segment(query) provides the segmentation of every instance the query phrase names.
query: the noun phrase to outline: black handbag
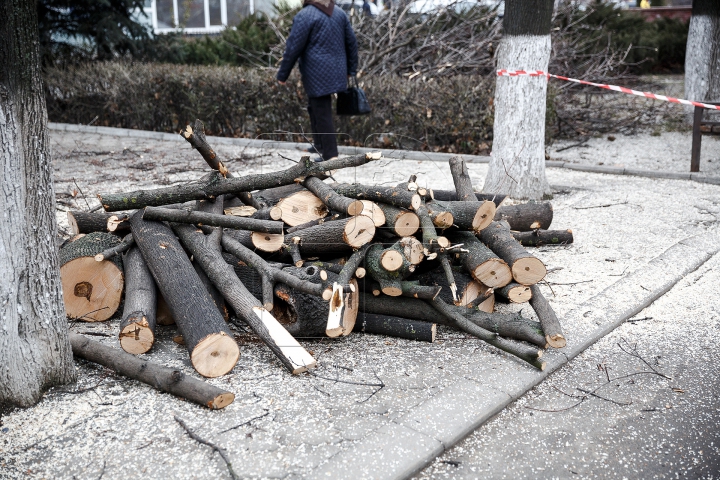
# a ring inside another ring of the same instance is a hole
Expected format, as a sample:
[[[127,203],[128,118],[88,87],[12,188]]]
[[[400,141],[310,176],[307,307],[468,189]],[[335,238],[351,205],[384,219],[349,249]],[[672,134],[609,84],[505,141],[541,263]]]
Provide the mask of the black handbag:
[[[336,111],[337,115],[361,115],[370,113],[371,109],[364,91],[358,86],[357,79],[354,75],[349,83],[348,88],[344,91],[338,92],[337,95]]]

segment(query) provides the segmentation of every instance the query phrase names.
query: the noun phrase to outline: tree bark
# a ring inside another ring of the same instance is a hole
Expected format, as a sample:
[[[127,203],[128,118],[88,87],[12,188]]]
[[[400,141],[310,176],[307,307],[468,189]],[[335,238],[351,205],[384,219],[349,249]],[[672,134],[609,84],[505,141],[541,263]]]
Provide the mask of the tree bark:
[[[76,334],[71,334],[72,352],[76,356],[109,368],[122,375],[149,385],[161,391],[166,392],[211,409],[220,409],[232,403],[235,397],[232,393],[186,375],[179,371],[142,360],[134,356],[116,349],[103,345],[84,336]]]
[[[422,201],[420,195],[402,188],[394,187],[370,186],[358,184],[330,184],[335,192],[346,197],[373,201],[387,204],[402,208],[411,209],[417,209],[420,205]]]
[[[496,208],[494,203],[490,201],[475,201],[471,199],[470,201],[436,201],[427,203],[428,211],[432,214],[434,210],[450,212],[452,216],[454,225],[464,230],[469,230],[477,232],[485,228],[492,222],[496,212]]]
[[[457,193],[453,190],[432,190],[433,196],[433,200],[438,201],[458,201]],[[491,201],[495,204],[496,208],[500,206],[507,196],[503,195],[488,193],[475,193],[475,196],[478,201]]]
[[[113,211],[181,203],[194,200],[212,199],[224,194],[238,194],[244,192],[294,184],[297,180],[313,175],[325,175],[334,170],[363,165],[371,161],[381,158],[379,154],[368,153],[364,154],[319,162],[313,162],[308,157],[295,165],[285,170],[261,174],[255,174],[232,178],[224,178],[217,172],[205,178],[180,185],[150,190],[140,190],[115,194],[109,193],[97,195],[106,211]]]
[[[170,228],[163,223],[143,220],[140,215],[134,215],[131,219],[132,232],[139,249],[161,292],[184,339],[193,366],[202,376],[215,377],[228,373],[235,365],[240,354],[239,349],[217,308],[194,269],[188,257]]]
[[[75,380],[75,375],[62,296],[57,248],[54,240],[57,230],[54,202],[55,196],[47,130],[47,116],[41,72],[35,1],[5,0],[0,3],[0,131],[0,239],[0,360],[0,405],[6,404],[27,407],[37,402],[46,388]]]
[[[317,177],[308,177],[302,184],[314,194],[331,210],[352,216],[359,215],[362,211],[364,207],[361,201],[345,197],[337,193],[327,184]]]
[[[565,245],[573,243],[573,237],[572,230],[538,230],[526,232],[512,232],[513,237],[523,246],[527,247],[528,246],[537,247],[545,245]]]
[[[196,118],[194,128],[189,125],[179,134],[188,141],[192,147],[198,151],[206,162],[212,169],[216,170],[225,177],[230,176],[227,168],[221,160],[217,156],[215,152],[206,140],[203,122]]]
[[[370,333],[411,340],[430,342],[431,343],[435,341],[436,333],[436,324],[394,316],[363,313],[358,315],[358,318],[354,328],[354,332]]]
[[[346,219],[326,222],[324,224],[297,231],[292,234],[286,235],[284,244],[289,244],[293,242],[293,238],[299,238],[299,248],[303,256],[309,256],[345,252],[354,248],[358,248],[371,241],[375,233],[375,226],[371,218],[363,216],[354,216]]]
[[[466,164],[461,157],[452,157],[449,161],[449,165],[457,196],[458,201],[463,201],[475,200],[475,194]]]
[[[496,80],[495,99],[494,136],[490,163],[483,190],[487,192],[506,194],[514,198],[540,199],[550,192],[545,170],[545,125],[547,78],[543,76],[498,76]],[[506,0],[503,22],[504,35],[499,44],[497,55],[497,69],[547,71],[551,51],[550,28],[554,0]]]
[[[553,215],[553,208],[550,202],[524,203],[523,204],[502,206],[498,208],[494,216],[494,221],[499,221],[504,220],[508,222],[511,230],[524,232],[539,229],[548,229],[552,223]]]
[[[458,231],[449,234],[449,239],[455,244],[462,244],[462,249],[468,251],[454,253],[455,257],[461,261],[465,269],[478,281],[489,287],[494,288],[503,287],[512,281],[512,273],[508,264],[483,243],[471,232]]]
[[[518,283],[525,285],[532,285],[538,282],[544,278],[547,271],[543,262],[527,252],[513,237],[506,222],[493,222],[491,226],[480,232],[479,237],[489,248],[509,265],[514,280]]]
[[[112,213],[95,212],[73,211],[67,211],[68,222],[72,233],[75,235],[83,233],[85,234],[95,232],[107,232],[107,221],[110,217],[116,215]]]
[[[100,253],[96,254],[94,258],[97,262],[101,262],[104,260],[110,259],[117,255],[125,252],[134,246],[134,240],[131,233],[128,233],[122,240],[119,244],[110,247]]]
[[[720,102],[720,3],[715,0],[694,0],[692,10],[686,46],[685,69],[685,99],[702,102]],[[693,107],[687,107],[689,122],[692,122],[692,116]],[[717,121],[718,112],[712,112],[713,120]]]
[[[156,322],[157,296],[157,290],[153,279],[138,248],[131,248],[123,257],[123,262],[126,280],[124,307],[122,318],[120,325],[119,340],[121,348],[130,354],[140,354],[149,351],[154,343]]]

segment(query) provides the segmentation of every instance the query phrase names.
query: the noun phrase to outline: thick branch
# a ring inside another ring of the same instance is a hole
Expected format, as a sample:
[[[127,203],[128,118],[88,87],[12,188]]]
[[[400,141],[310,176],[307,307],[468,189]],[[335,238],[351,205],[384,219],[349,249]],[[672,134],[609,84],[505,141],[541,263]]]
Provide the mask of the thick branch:
[[[239,217],[227,215],[221,215],[197,211],[182,209],[169,209],[149,206],[144,209],[143,218],[147,220],[166,221],[199,225],[230,228],[272,234],[283,234],[283,222],[279,221],[263,220],[245,217]]]

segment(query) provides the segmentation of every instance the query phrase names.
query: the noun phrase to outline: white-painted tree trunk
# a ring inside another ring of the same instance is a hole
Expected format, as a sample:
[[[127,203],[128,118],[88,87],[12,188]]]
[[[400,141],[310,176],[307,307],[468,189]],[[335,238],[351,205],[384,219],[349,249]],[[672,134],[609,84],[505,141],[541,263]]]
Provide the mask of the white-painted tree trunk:
[[[685,72],[685,98],[691,100],[713,102],[720,102],[720,17],[713,15],[692,15],[690,23],[686,49]],[[687,107],[692,113],[693,107]]]
[[[0,75],[0,404],[29,406],[37,402],[46,388],[74,380],[75,373],[63,304],[56,237],[55,197],[53,188],[47,131],[47,116],[40,75],[35,4],[24,0],[3,0],[0,4],[0,14],[4,18],[0,25],[0,65],[7,70]]]
[[[483,192],[504,194],[521,199],[540,199],[551,192],[545,174],[545,127],[547,79],[543,77],[518,76],[514,77],[497,77],[494,104],[495,109],[493,142],[490,165]],[[505,35],[499,45],[497,57],[497,69],[530,70],[547,71],[551,49],[550,35]]]

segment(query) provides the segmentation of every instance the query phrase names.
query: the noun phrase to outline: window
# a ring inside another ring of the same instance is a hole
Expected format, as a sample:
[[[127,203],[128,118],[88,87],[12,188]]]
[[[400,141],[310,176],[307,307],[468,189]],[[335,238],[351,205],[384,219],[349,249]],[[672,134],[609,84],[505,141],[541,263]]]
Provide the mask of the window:
[[[243,18],[254,13],[254,0],[148,0],[153,5],[146,10],[152,15],[154,33],[163,33],[180,29],[189,34],[217,33],[227,26],[234,26]]]

